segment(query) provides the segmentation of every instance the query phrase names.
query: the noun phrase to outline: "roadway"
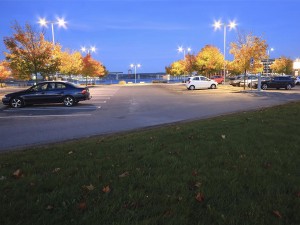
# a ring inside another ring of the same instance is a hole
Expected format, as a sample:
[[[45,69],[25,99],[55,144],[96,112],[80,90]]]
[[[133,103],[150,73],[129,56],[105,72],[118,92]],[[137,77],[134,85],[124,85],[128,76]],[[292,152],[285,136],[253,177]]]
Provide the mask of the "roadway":
[[[274,90],[257,92],[253,91],[246,92],[234,91],[234,89],[220,86],[215,90],[203,90],[189,91],[181,84],[159,84],[155,85],[112,85],[93,87],[89,89],[93,97],[91,100],[82,102],[71,108],[65,107],[61,104],[29,106],[19,109],[13,109],[0,104],[0,151],[7,151],[40,145],[60,142],[98,135],[109,134],[183,121],[208,118],[237,112],[257,109],[285,103],[289,101],[300,101],[300,87],[298,86],[289,91],[283,90]]]

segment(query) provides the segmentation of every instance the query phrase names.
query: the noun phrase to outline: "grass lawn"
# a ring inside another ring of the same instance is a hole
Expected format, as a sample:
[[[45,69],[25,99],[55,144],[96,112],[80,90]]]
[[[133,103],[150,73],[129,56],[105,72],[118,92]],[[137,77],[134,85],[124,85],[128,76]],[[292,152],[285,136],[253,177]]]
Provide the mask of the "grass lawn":
[[[42,225],[46,224],[65,225],[72,224],[135,225],[151,224],[190,225],[196,224],[203,225],[265,225],[300,224],[300,103],[289,104],[252,112],[248,112],[193,122],[183,123],[124,134],[97,137],[8,153],[0,154],[0,225]]]

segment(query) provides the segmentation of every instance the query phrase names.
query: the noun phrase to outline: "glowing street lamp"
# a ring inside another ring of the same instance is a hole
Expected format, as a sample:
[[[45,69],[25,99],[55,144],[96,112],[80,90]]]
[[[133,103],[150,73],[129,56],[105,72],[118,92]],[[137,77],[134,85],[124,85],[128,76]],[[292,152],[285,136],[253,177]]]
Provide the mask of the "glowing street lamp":
[[[62,18],[57,18],[57,20],[55,21],[48,21],[44,18],[40,18],[38,22],[41,26],[43,26],[47,28],[49,23],[50,25],[51,23],[52,33],[52,37],[53,45],[55,45],[54,32],[54,24],[56,24],[60,27],[66,28],[66,24],[67,22]]]
[[[270,54],[270,50],[271,52],[275,50],[274,48],[268,48],[267,51],[268,56],[267,61],[267,68],[266,66],[267,70],[266,76],[267,75],[268,77],[269,73],[270,65],[269,64]]]
[[[81,47],[81,51],[88,54],[91,54],[91,52],[96,52],[96,47],[94,46],[89,47],[91,48]]]
[[[183,53],[184,57],[185,60],[186,56],[186,52],[191,52],[192,49],[190,47],[186,48],[185,48],[181,46],[179,46],[177,50],[178,52]]]
[[[223,52],[224,56],[224,83],[225,85],[226,71],[226,61],[225,63],[226,59],[226,37],[227,27],[229,27],[229,30],[235,29],[235,28],[237,25],[235,21],[230,21],[228,24],[224,23],[223,23],[219,20],[217,21],[215,21],[213,25],[215,31],[216,30],[221,29],[222,25],[223,26],[224,32],[224,48]]]
[[[134,68],[135,76],[135,84],[136,82],[136,70],[138,66],[138,68],[141,67],[141,64],[131,64],[130,67],[133,68]]]

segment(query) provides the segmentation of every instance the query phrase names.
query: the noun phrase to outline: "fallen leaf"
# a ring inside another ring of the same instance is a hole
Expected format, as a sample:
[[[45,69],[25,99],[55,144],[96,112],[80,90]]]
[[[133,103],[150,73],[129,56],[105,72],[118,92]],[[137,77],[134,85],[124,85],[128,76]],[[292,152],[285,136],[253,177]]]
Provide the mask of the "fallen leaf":
[[[15,178],[19,178],[23,176],[23,172],[19,169],[17,169],[13,174],[13,175]]]
[[[61,169],[60,168],[56,168],[51,172],[54,173],[58,173]]]
[[[72,152],[74,151],[72,151],[68,152],[69,155],[74,153]]]
[[[196,187],[200,188],[202,184],[200,183],[202,182],[197,182],[193,185]]]
[[[226,135],[223,134],[221,135],[222,139],[226,139]]]
[[[91,184],[89,185],[83,185],[82,188],[89,191],[92,191],[96,188]]]
[[[204,201],[204,197],[203,193],[199,193],[201,192],[197,193],[197,196],[196,194],[195,199],[199,202],[203,202]]]
[[[105,186],[104,186],[102,190],[104,193],[109,193],[111,190],[109,185]]]
[[[198,174],[198,173],[195,169],[192,173],[193,176],[197,176]]]
[[[47,205],[46,210],[52,210],[54,207],[51,205]]]
[[[119,175],[120,178],[123,178],[129,176],[129,172],[127,171]]]
[[[280,212],[278,210],[274,210],[273,213],[276,217],[281,218],[282,218],[282,216]]]
[[[81,210],[85,210],[87,207],[87,206],[86,202],[80,202],[77,206],[77,208]]]

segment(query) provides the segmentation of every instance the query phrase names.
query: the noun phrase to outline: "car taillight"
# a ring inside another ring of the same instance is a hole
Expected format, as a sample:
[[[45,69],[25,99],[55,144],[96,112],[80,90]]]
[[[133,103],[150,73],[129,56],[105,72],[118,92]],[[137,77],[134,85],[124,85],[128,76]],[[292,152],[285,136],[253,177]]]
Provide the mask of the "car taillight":
[[[87,93],[87,89],[86,91],[85,89],[80,92],[84,95]]]

